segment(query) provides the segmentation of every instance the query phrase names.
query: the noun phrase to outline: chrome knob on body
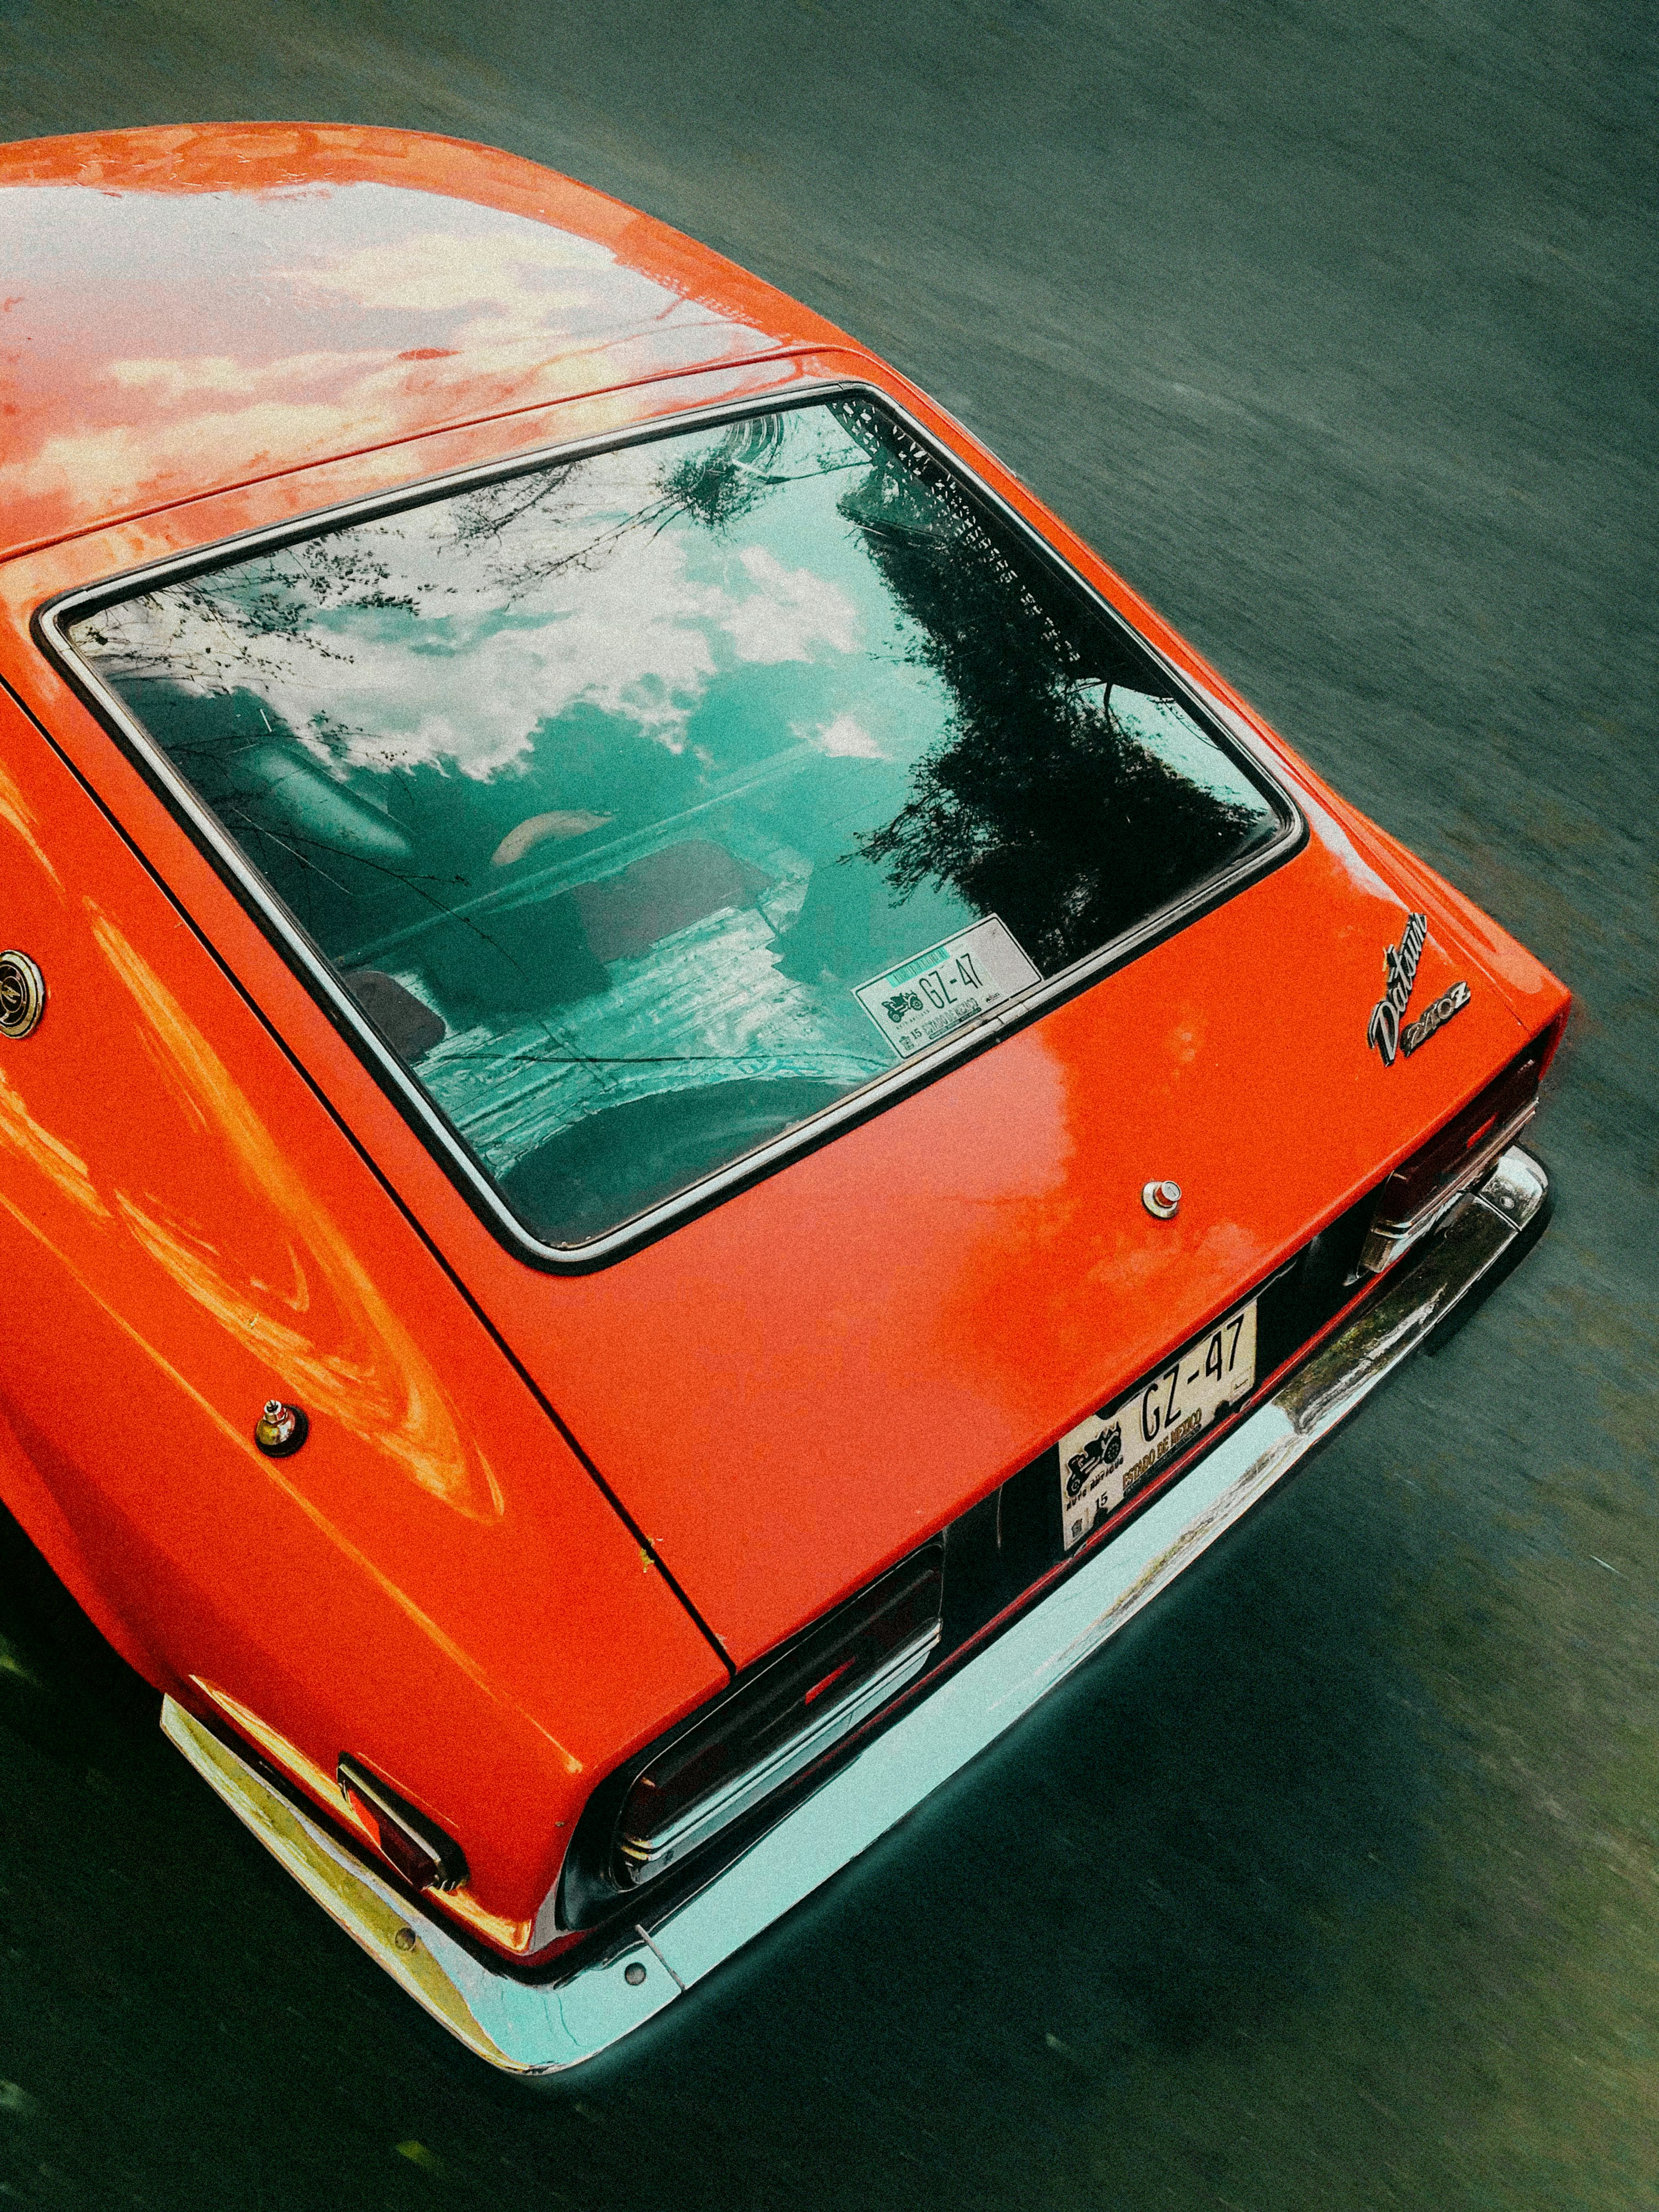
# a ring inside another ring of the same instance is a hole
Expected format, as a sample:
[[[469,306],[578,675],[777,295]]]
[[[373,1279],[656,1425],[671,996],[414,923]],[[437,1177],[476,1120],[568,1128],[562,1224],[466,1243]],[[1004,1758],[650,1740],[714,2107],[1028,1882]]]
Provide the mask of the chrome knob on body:
[[[308,1435],[308,1419],[302,1409],[273,1399],[266,1402],[254,1430],[254,1440],[260,1451],[270,1457],[286,1456],[299,1449]]]
[[[0,952],[0,1036],[14,1039],[26,1038],[38,1026],[45,1009],[47,994],[44,977],[38,965],[26,954],[15,949]]]

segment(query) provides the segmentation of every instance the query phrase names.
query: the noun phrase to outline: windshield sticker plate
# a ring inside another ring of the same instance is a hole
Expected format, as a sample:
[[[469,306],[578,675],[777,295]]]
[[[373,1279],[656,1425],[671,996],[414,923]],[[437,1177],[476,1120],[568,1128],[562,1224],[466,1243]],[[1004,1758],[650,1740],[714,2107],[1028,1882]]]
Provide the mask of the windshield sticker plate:
[[[969,1022],[1041,980],[1038,970],[998,916],[991,915],[857,988],[854,994],[896,1055],[902,1059],[940,1041]]]
[[[1064,1545],[1069,1551],[1167,1460],[1183,1450],[1224,1411],[1239,1403],[1254,1389],[1256,1362],[1256,1302],[1251,1300],[1190,1344],[1128,1395],[1083,1420],[1060,1440],[1059,1452]]]

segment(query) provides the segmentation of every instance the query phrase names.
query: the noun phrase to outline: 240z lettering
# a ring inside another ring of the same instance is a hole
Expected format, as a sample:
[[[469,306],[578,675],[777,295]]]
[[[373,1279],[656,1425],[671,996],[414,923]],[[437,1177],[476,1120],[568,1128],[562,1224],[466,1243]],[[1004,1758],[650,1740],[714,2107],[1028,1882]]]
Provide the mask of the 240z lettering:
[[[1407,1024],[1401,1034],[1401,1048],[1408,1055],[1419,1048],[1446,1020],[1469,1003],[1471,994],[1468,982],[1461,981],[1453,985],[1416,1020]]]

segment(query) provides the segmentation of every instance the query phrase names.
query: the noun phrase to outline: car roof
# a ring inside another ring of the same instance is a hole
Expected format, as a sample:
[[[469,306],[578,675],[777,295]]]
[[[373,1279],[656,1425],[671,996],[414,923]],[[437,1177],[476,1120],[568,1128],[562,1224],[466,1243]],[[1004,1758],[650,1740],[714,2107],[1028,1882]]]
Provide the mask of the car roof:
[[[828,322],[656,219],[518,156],[443,137],[353,125],[261,123],[166,127],[57,137],[0,147],[0,557],[192,497],[454,426],[720,364],[848,341]]]

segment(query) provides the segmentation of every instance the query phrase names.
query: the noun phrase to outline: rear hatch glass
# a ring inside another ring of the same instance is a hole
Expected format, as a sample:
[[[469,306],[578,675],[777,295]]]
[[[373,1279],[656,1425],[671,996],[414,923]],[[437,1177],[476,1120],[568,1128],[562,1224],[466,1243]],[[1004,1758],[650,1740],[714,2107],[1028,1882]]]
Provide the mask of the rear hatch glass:
[[[901,1083],[1067,985],[1171,915],[1251,875],[1291,830],[1292,811],[1121,621],[1018,521],[862,392],[714,422],[501,474],[217,560],[64,616],[61,635],[171,787],[420,1097],[468,1171],[545,1248],[589,1247],[871,1093]]]

